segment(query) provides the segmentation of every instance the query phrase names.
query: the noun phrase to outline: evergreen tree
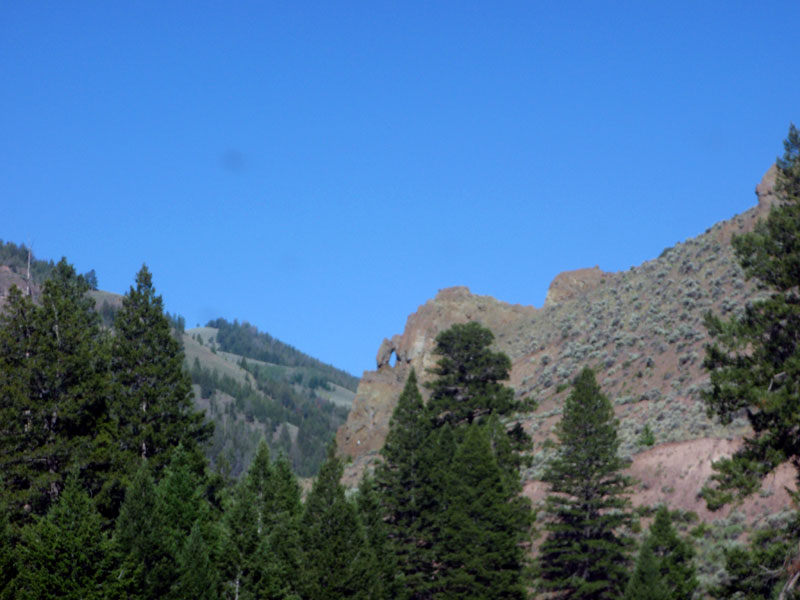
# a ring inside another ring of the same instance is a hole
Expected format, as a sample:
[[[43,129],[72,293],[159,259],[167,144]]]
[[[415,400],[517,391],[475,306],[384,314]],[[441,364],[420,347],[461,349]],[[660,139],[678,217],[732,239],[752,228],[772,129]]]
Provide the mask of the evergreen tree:
[[[5,600],[13,597],[9,585],[16,575],[15,552],[15,542],[7,510],[5,508],[4,503],[0,499],[0,600]],[[2,479],[0,479],[0,485],[2,485]]]
[[[472,424],[467,428],[464,440],[457,448],[448,477],[450,479],[442,522],[441,542],[436,555],[441,557],[440,576],[434,598],[465,598],[490,600],[495,598],[522,599],[527,596],[522,577],[525,559],[522,543],[528,538],[531,521],[530,502],[517,494],[518,486],[507,486],[507,477],[497,462],[491,448],[489,428]]]
[[[515,408],[513,390],[498,382],[508,379],[512,361],[505,354],[489,350],[494,338],[491,331],[475,321],[464,324],[457,324],[437,335],[434,353],[440,357],[431,372],[436,377],[428,386],[432,392],[427,406],[435,419],[452,423],[471,422],[477,417],[486,414],[506,415]]]
[[[178,578],[173,587],[171,593],[171,597],[181,600],[190,598],[194,600],[216,600],[219,596],[219,584],[216,565],[212,563],[207,544],[202,533],[203,527],[199,521],[195,521],[186,540],[176,558]]]
[[[116,566],[113,578],[114,590],[113,597],[142,600],[165,597],[175,576],[175,571],[171,556],[166,544],[166,526],[163,513],[158,510],[156,488],[147,462],[142,460],[125,494],[112,541],[112,550]]]
[[[547,499],[547,511],[550,518],[546,525],[547,536],[540,549],[539,568],[543,589],[555,592],[556,597],[574,599],[600,599],[621,597],[627,581],[629,539],[620,534],[620,529],[630,523],[628,492],[632,481],[621,473],[626,464],[618,455],[617,425],[611,402],[602,394],[591,369],[585,368],[575,379],[572,392],[565,402],[562,419],[557,427],[556,434],[560,444],[559,451],[546,469],[543,480],[549,483],[551,493]]]
[[[10,290],[5,311],[0,316],[0,421],[3,425],[0,435],[0,470],[4,475],[6,502],[15,522],[36,515],[43,515],[60,494],[67,473],[75,468],[97,504],[108,512],[115,485],[113,441],[114,433],[108,410],[111,388],[108,368],[109,356],[107,337],[101,329],[98,316],[93,310],[93,301],[87,297],[88,285],[63,258],[43,286],[40,305],[36,305],[16,288]]]
[[[22,539],[18,547],[19,572],[12,585],[14,597],[23,600],[69,599],[80,600],[98,599],[102,597],[102,585],[105,577],[106,553],[107,549],[101,527],[101,518],[75,476],[70,476],[61,495],[45,516],[37,519],[22,530]]]
[[[155,294],[150,271],[144,265],[136,276],[135,286],[130,288],[116,317],[112,367],[119,398],[115,411],[122,448],[127,452],[149,459],[156,476],[169,460],[169,451],[180,443],[194,455],[194,471],[202,473],[205,463],[197,443],[207,440],[212,432],[212,424],[203,422],[204,416],[193,409],[191,381],[183,369],[183,354],[179,344],[171,334],[170,322],[164,312],[162,297]]]
[[[655,519],[649,530],[649,535],[642,544],[634,573],[626,591],[625,600],[642,600],[652,598],[668,600],[691,600],[698,584],[693,563],[694,550],[688,542],[680,537],[672,524],[668,509],[662,505],[656,513]]]
[[[800,134],[792,124],[785,145],[785,154],[778,162],[777,192],[780,202],[772,208],[766,220],[758,223],[754,231],[734,238],[733,243],[736,254],[747,275],[772,291],[770,297],[747,305],[743,314],[724,321],[709,314],[706,325],[715,343],[708,346],[704,366],[710,371],[711,389],[705,396],[709,412],[718,416],[722,423],[727,423],[744,410],[754,431],[733,456],[714,463],[713,485],[703,491],[710,508],[717,508],[739,496],[745,496],[757,490],[763,478],[783,462],[792,461],[800,474],[800,438],[796,435],[800,424],[800,262]]]
[[[423,463],[423,453],[431,430],[417,382],[416,372],[412,369],[392,416],[387,437],[381,452],[384,460],[375,470],[375,483],[380,492],[382,512],[381,521],[385,523],[388,547],[392,558],[390,562],[381,562],[386,569],[384,587],[389,597],[394,598],[410,597],[426,580],[425,564],[430,562],[428,534],[422,531],[423,524],[421,512],[424,507],[425,494],[431,475],[425,467],[442,467],[429,460]],[[397,578],[389,574],[395,567],[399,570]]]
[[[787,525],[780,527],[772,527],[756,531],[751,535],[749,546],[736,545],[725,550],[725,563],[726,575],[719,586],[711,590],[711,596],[723,600],[734,598],[745,600],[770,600],[780,597],[781,592],[786,591],[784,598],[793,598],[790,592],[791,580],[785,581],[789,575],[796,575],[796,561],[792,560],[797,548],[797,540],[800,536],[800,521],[796,512],[794,517]]]
[[[669,592],[669,598],[673,600],[691,600],[698,585],[693,562],[694,554],[694,549],[687,540],[681,538],[672,524],[668,509],[662,505],[656,513],[655,519],[650,528],[647,542],[651,547],[654,555],[658,562],[663,587]]]
[[[344,488],[339,482],[344,468],[335,454],[335,445],[331,444],[328,451],[328,458],[323,464],[312,489],[307,498],[301,522],[300,535],[303,551],[303,597],[316,600],[371,599],[375,593],[377,582],[375,559],[368,546],[365,533],[354,504],[346,498]]]
[[[658,562],[650,545],[646,543],[641,546],[634,572],[629,580],[623,600],[671,600],[671,596],[663,584]]]
[[[254,597],[255,583],[258,579],[259,567],[252,561],[256,557],[260,543],[258,511],[256,497],[252,490],[245,481],[241,481],[234,488],[231,500],[226,509],[223,517],[225,536],[223,544],[224,574],[226,578],[225,597],[245,600]]]

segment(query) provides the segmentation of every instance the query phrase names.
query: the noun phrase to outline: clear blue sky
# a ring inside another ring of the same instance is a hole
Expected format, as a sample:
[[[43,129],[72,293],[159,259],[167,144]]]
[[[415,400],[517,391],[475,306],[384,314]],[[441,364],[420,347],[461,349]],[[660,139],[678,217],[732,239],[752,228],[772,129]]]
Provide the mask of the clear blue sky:
[[[81,271],[96,269],[101,289],[124,293],[144,261],[169,309],[185,316],[189,327],[219,316],[249,321],[278,338],[357,375],[373,366],[381,338],[402,332],[407,316],[444,286],[461,285],[505,301],[541,306],[550,281],[559,271],[595,265],[613,272],[657,256],[661,250],[755,204],[754,186],[779,153],[790,122],[800,123],[800,78],[797,61],[800,1],[410,2],[51,2],[6,0],[0,10],[0,239],[33,244],[36,256],[57,259],[64,255]]]

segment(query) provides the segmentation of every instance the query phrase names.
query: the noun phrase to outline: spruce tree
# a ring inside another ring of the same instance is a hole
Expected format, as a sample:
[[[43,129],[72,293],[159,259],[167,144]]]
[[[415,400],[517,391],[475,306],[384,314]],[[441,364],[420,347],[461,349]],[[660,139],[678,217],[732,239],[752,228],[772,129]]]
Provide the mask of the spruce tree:
[[[112,540],[112,549],[115,565],[114,575],[111,579],[114,585],[114,596],[141,600],[166,596],[176,575],[172,556],[167,546],[166,525],[163,512],[159,511],[155,485],[147,461],[142,460],[126,491]]]
[[[150,271],[144,265],[136,276],[135,286],[129,289],[116,316],[112,366],[118,399],[115,409],[122,449],[128,453],[150,460],[154,474],[158,475],[169,459],[169,452],[180,443],[194,456],[194,470],[201,474],[206,463],[197,444],[210,438],[212,425],[204,422],[204,415],[193,409],[191,381],[183,369],[183,352],[171,332],[170,322],[164,312],[162,297],[156,294]]]
[[[758,223],[754,231],[734,238],[733,247],[747,277],[755,279],[772,293],[768,298],[747,304],[743,314],[725,321],[709,314],[706,323],[714,343],[707,346],[704,365],[710,372],[711,388],[705,397],[709,413],[715,415],[726,425],[742,412],[746,414],[753,431],[734,455],[714,463],[715,474],[710,485],[703,491],[710,508],[717,508],[737,497],[743,497],[757,490],[763,478],[783,462],[792,461],[800,476],[800,438],[796,435],[800,424],[800,271],[800,134],[793,124],[784,145],[786,153],[778,162],[777,193],[779,201],[771,210],[766,220]]]
[[[602,394],[591,369],[585,368],[575,379],[572,391],[565,403],[562,418],[555,431],[560,445],[558,453],[547,466],[543,480],[550,484],[550,494],[547,498],[547,536],[540,549],[539,570],[543,589],[554,592],[558,598],[581,599],[603,599],[621,597],[627,581],[629,539],[620,532],[630,521],[628,494],[631,480],[620,471],[627,465],[618,455],[617,425],[611,402]]]
[[[441,573],[434,598],[465,598],[490,600],[495,598],[522,599],[526,597],[523,573],[525,558],[523,543],[529,535],[531,513],[529,501],[518,495],[518,486],[508,486],[506,474],[497,462],[491,447],[489,428],[474,423],[467,427],[463,442],[457,448],[448,477],[449,482],[442,522],[441,541],[436,553],[441,559]]]
[[[693,563],[694,551],[691,545],[680,537],[672,524],[668,509],[663,504],[657,511],[647,537],[642,544],[634,573],[626,591],[625,600],[644,600],[650,598],[662,598],[666,600],[691,600],[698,585]]]
[[[344,489],[339,481],[343,471],[342,463],[335,455],[335,445],[331,444],[327,457],[307,498],[301,520],[300,537],[303,550],[303,597],[319,600],[370,599],[374,597],[377,582],[375,559],[367,543],[365,532],[354,504],[346,498]]]
[[[170,595],[177,600],[181,600],[190,598],[194,600],[216,600],[219,596],[219,583],[216,565],[212,561],[209,551],[208,542],[204,537],[202,531],[204,527],[200,521],[195,521],[186,540],[176,557],[177,573],[177,579],[172,587]]]
[[[5,481],[5,498],[14,523],[45,512],[57,500],[67,473],[75,469],[100,508],[110,513],[115,482],[114,433],[108,410],[111,388],[110,384],[108,338],[101,329],[99,317],[93,310],[93,301],[86,295],[88,285],[63,258],[44,284],[39,306],[14,287],[9,293],[6,308],[0,316],[0,423],[0,469]]]
[[[225,584],[225,597],[245,600],[254,597],[255,585],[259,578],[259,565],[253,563],[262,539],[259,533],[259,517],[256,496],[245,481],[240,481],[233,490],[232,496],[226,507],[223,518],[224,530],[223,552]]]
[[[623,600],[671,600],[672,597],[669,592],[663,585],[662,577],[659,569],[659,565],[652,548],[649,544],[645,543],[640,549],[634,571],[627,585]]]
[[[389,597],[396,598],[410,597],[416,589],[424,586],[425,564],[431,561],[429,553],[428,533],[422,530],[423,524],[421,512],[425,509],[425,492],[431,478],[428,468],[440,468],[431,461],[423,462],[423,453],[431,430],[417,382],[416,372],[412,369],[392,416],[386,440],[381,452],[384,460],[375,470],[375,483],[380,492],[382,516],[381,521],[385,522],[387,542],[392,564],[382,563],[386,569],[398,569],[397,578],[385,574],[384,586]]]
[[[11,584],[15,598],[22,600],[71,599],[76,600],[89,600],[102,598],[107,549],[100,516],[87,494],[81,487],[76,476],[72,475],[67,480],[64,489],[57,502],[52,505],[46,516],[38,518],[32,523],[23,528],[21,541],[17,549],[19,565],[18,575]]]

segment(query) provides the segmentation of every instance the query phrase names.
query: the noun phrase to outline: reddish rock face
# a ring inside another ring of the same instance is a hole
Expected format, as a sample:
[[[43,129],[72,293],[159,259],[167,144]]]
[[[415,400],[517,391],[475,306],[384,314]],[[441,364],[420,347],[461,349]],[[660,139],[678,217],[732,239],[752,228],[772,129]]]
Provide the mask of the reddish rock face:
[[[507,353],[512,361],[511,382],[518,396],[537,399],[538,409],[520,418],[534,440],[534,467],[525,473],[526,493],[537,501],[544,486],[536,480],[547,454],[542,443],[551,437],[572,378],[584,365],[593,367],[603,390],[614,402],[620,425],[622,452],[632,458],[631,473],[642,481],[634,496],[634,503],[666,502],[670,507],[696,511],[703,518],[712,518],[697,493],[710,472],[711,461],[733,451],[735,440],[748,430],[742,421],[726,429],[706,417],[700,393],[709,380],[701,365],[707,336],[702,317],[707,310],[730,316],[760,292],[746,280],[732,252],[730,237],[751,230],[757,219],[766,214],[776,198],[773,192],[776,172],[773,166],[757,187],[758,205],[745,213],[711,227],[698,237],[664,250],[660,257],[624,272],[606,273],[597,267],[561,273],[552,281],[544,308],[508,304],[487,296],[473,295],[465,286],[442,290],[409,317],[404,332],[383,341],[376,356],[376,370],[364,373],[347,423],[337,432],[338,450],[354,459],[346,470],[345,483],[355,487],[362,472],[379,459],[391,415],[412,366],[423,384],[438,359],[432,352],[436,335],[454,324],[477,320],[494,332],[496,349]],[[781,470],[773,482],[774,492],[768,490],[744,506],[749,515],[786,505],[788,498],[781,490],[793,479]],[[648,450],[638,442],[645,423],[655,433],[656,445]]]

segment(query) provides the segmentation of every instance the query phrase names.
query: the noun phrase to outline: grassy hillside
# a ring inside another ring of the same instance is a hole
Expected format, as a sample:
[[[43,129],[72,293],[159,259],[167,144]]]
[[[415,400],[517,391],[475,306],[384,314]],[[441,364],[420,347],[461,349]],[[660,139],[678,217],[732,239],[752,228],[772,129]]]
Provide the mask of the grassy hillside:
[[[215,424],[215,434],[207,453],[212,462],[236,476],[247,468],[261,438],[265,437],[274,454],[286,453],[298,475],[307,476],[314,475],[324,455],[326,445],[337,429],[345,420],[355,392],[329,380],[328,376],[347,383],[346,374],[292,349],[292,359],[296,365],[276,364],[235,353],[223,351],[219,339],[219,327],[201,327],[185,331],[182,337],[188,369],[195,385],[197,403]],[[251,328],[252,335],[266,336]]]

